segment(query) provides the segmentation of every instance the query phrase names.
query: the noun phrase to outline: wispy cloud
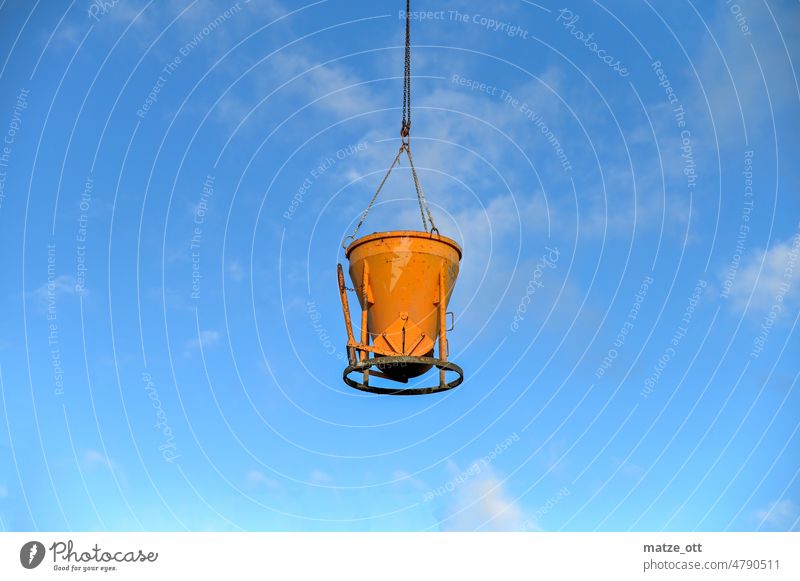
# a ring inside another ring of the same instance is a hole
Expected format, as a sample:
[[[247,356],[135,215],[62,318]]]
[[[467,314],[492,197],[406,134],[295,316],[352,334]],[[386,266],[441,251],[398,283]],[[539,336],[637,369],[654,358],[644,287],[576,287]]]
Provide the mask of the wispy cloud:
[[[233,90],[228,92],[218,105],[215,118],[230,127],[238,127],[246,121],[251,122],[255,119],[272,118],[276,100],[287,104],[293,109],[303,105],[312,104],[310,110],[332,115],[335,120],[373,110],[379,107],[383,97],[382,93],[375,90],[373,85],[365,83],[371,76],[363,73],[363,68],[370,68],[364,63],[360,72],[340,62],[325,63],[330,57],[298,45],[294,45],[269,58],[257,67]],[[281,30],[287,32],[287,38],[296,38],[286,23],[281,22]],[[256,107],[266,96],[270,96],[266,106]],[[272,34],[278,34],[277,29],[271,29]],[[309,119],[307,112],[303,118]]]
[[[279,483],[274,479],[267,476],[261,471],[253,469],[248,471],[245,476],[246,485],[250,488],[257,489],[261,489],[278,490],[280,487]]]
[[[98,467],[104,467],[113,470],[114,468],[114,464],[106,455],[99,451],[94,449],[89,449],[84,452],[82,460],[82,463],[85,468],[90,469]]]
[[[797,256],[800,249],[800,234],[794,238],[776,242],[770,249],[755,249],[742,258],[741,264],[730,287],[730,305],[735,312],[748,314],[755,318],[761,318],[777,304],[776,319],[785,316],[797,302],[798,277],[800,279],[800,261]],[[721,273],[720,279],[724,280],[726,273]]]
[[[743,142],[743,123],[749,134],[772,131],[771,113],[778,113],[786,106],[796,102],[796,86],[787,52],[772,20],[772,13],[787,42],[792,42],[791,33],[800,23],[800,6],[796,3],[774,3],[767,10],[762,3],[754,0],[742,0],[738,2],[752,34],[748,37],[744,36],[728,3],[719,3],[714,17],[707,22],[713,36],[705,34],[700,48],[693,60],[703,86],[695,85],[696,93],[687,103],[701,109],[703,115],[712,114],[721,146]],[[712,108],[709,112],[706,97]]]
[[[220,342],[221,335],[218,331],[208,330],[201,330],[197,338],[191,339],[185,343],[184,348],[187,354],[194,350],[203,349],[203,350],[216,345]]]
[[[424,481],[411,475],[407,470],[399,469],[394,472],[392,476],[395,481],[394,484],[398,486],[404,485],[408,485],[417,490],[426,490],[428,487]]]
[[[333,478],[330,475],[323,471],[318,469],[314,469],[310,474],[309,478],[312,483],[319,485],[323,485],[328,486],[333,484],[334,482]]]
[[[41,314],[49,309],[53,309],[57,308],[59,299],[77,294],[76,280],[74,276],[66,274],[62,274],[55,277],[39,286],[28,294],[35,302],[35,306]],[[88,294],[87,290],[83,289],[82,294]]]
[[[54,293],[56,297],[66,295],[71,295],[76,293],[76,281],[73,275],[62,274],[56,277],[50,282],[46,282],[40,286],[34,291],[34,295],[43,303],[46,303],[51,293]]]
[[[240,261],[236,260],[231,260],[227,265],[226,270],[231,279],[235,282],[240,282],[244,280],[246,276],[245,270]]]
[[[523,521],[521,512],[510,498],[505,486],[505,482],[499,479],[489,467],[480,476],[469,480],[457,488],[451,496],[452,500],[446,505],[440,520],[440,529],[446,531],[513,531],[522,529]]]
[[[165,10],[156,11],[152,10],[139,14],[144,5],[126,1],[112,2],[100,2],[96,6],[92,3],[80,4],[64,20],[54,34],[53,39],[55,46],[72,49],[77,46],[91,26],[93,35],[102,34],[120,34],[119,26],[126,27],[130,24],[138,30],[139,34],[132,37],[142,41],[143,32],[147,32],[147,37],[152,32],[157,32],[160,28],[160,23],[166,16]],[[165,4],[164,9],[172,6]],[[162,24],[166,24],[169,20],[164,20]]]
[[[762,524],[772,528],[784,531],[789,530],[793,530],[791,527],[795,526],[800,516],[800,511],[795,503],[792,500],[786,499],[784,500],[771,502],[766,508],[757,511],[756,516]]]

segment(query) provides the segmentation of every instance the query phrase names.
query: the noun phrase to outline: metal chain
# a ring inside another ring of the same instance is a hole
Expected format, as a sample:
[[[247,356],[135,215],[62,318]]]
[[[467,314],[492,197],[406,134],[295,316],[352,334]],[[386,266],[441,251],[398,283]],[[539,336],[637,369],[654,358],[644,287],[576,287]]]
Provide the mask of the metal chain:
[[[404,80],[403,93],[403,114],[401,128],[401,138],[407,143],[411,127],[411,55],[410,32],[410,0],[406,0],[406,15],[405,48]]]
[[[364,211],[360,220],[353,232],[353,234],[345,238],[343,243],[343,247],[346,247],[346,242],[349,238],[355,240],[356,234],[364,222],[369,212],[380,193],[388,178],[394,168],[399,162],[400,158],[405,147],[405,142],[400,148],[395,158],[381,182],[367,207]]]
[[[428,222],[430,222],[430,232],[439,231],[435,224],[430,210],[425,199],[423,190],[413,160],[410,147],[411,109],[411,77],[410,73],[411,61],[410,26],[410,0],[406,0],[405,62],[404,69],[403,99],[401,133],[401,139],[402,143],[397,154],[363,214],[352,235],[345,238],[343,245],[346,249],[346,241],[350,239],[354,240],[359,230],[379,195],[393,169],[399,162],[401,156],[404,150],[409,160],[419,205],[424,231],[428,233]]]
[[[424,231],[428,232],[428,225],[426,221],[426,213],[431,226],[430,231],[436,230],[438,235],[438,230],[434,223],[433,218],[424,196],[424,192],[420,183],[413,160],[410,147],[411,113],[411,53],[410,30],[410,0],[406,0],[406,25],[405,48],[404,90],[403,99],[403,117],[401,129],[401,137],[403,144],[400,151],[404,149],[408,157],[412,172],[415,188],[417,194]]]
[[[421,183],[418,177],[412,156],[410,147],[407,143],[402,147],[405,149],[410,165],[420,208],[420,210],[424,229],[427,233],[428,229],[425,217],[425,213],[423,213],[423,206],[431,226],[430,230],[432,233],[435,229],[438,235],[439,231],[437,227],[436,227],[430,210],[425,199]]]

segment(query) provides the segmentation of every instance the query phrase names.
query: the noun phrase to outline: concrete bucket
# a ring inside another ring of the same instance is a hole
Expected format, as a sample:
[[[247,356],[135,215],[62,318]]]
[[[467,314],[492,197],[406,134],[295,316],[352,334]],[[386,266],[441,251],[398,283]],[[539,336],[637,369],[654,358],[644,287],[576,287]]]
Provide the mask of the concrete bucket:
[[[349,273],[362,310],[361,341],[356,342],[353,334],[342,271],[339,264],[339,283],[348,335],[349,365],[344,375],[345,382],[356,388],[379,393],[408,394],[430,393],[452,388],[461,383],[463,375],[459,367],[447,360],[446,316],[448,303],[458,274],[462,250],[455,241],[437,234],[417,231],[392,231],[372,234],[353,241],[344,251],[350,263]],[[440,381],[438,387],[398,389],[372,387],[368,384],[370,374],[404,384],[434,367],[440,368]],[[445,371],[455,371],[460,376],[451,383],[445,382]],[[364,380],[359,383],[348,377],[352,371],[362,371]],[[433,356],[438,341],[438,357]],[[369,353],[375,353],[377,357],[369,358]]]

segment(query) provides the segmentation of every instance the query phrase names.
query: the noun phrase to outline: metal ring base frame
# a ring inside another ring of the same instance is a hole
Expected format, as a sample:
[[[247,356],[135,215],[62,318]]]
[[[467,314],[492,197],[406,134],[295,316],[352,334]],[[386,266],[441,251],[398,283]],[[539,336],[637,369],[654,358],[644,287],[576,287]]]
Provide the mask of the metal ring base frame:
[[[460,385],[463,381],[464,376],[463,371],[459,366],[451,362],[432,357],[402,356],[394,357],[379,357],[369,358],[354,364],[350,364],[343,372],[343,379],[347,385],[359,390],[376,394],[391,395],[419,395],[436,393],[452,389]],[[410,364],[418,364],[434,365],[440,370],[457,372],[458,377],[449,383],[441,383],[437,386],[419,388],[397,389],[367,385],[356,381],[347,376],[354,371],[362,372],[372,366],[385,365]]]

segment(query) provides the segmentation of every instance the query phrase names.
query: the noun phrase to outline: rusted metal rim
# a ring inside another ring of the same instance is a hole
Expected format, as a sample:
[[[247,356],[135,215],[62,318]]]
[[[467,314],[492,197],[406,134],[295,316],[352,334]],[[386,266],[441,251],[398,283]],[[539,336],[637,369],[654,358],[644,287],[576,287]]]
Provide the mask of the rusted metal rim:
[[[464,376],[463,371],[459,366],[452,362],[446,361],[431,357],[402,356],[394,357],[380,357],[370,358],[349,366],[343,371],[343,379],[347,385],[359,390],[371,393],[387,395],[419,395],[436,393],[452,389],[460,385],[463,381]],[[396,389],[366,385],[349,378],[349,374],[355,371],[361,372],[373,366],[384,365],[404,365],[409,363],[418,364],[434,365],[441,370],[457,372],[458,377],[448,383],[441,383],[437,386],[420,388]]]
[[[349,258],[350,254],[354,248],[360,245],[377,239],[398,238],[403,238],[410,237],[438,241],[453,247],[458,252],[459,260],[462,258],[462,250],[459,244],[455,241],[438,233],[419,231],[388,231],[386,232],[378,232],[364,236],[355,240],[348,245],[345,250],[345,256]]]

